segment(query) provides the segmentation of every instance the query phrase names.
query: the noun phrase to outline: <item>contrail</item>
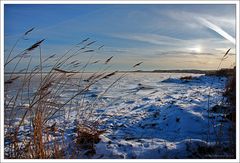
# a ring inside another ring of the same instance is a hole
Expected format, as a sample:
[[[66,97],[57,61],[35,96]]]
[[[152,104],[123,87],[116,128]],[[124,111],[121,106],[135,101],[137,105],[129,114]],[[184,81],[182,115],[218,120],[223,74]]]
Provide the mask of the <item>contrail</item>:
[[[235,38],[234,38],[226,32],[221,28],[220,27],[216,25],[201,17],[199,17],[198,20],[205,26],[211,29],[216,32],[220,35],[234,44],[236,43],[236,42]]]

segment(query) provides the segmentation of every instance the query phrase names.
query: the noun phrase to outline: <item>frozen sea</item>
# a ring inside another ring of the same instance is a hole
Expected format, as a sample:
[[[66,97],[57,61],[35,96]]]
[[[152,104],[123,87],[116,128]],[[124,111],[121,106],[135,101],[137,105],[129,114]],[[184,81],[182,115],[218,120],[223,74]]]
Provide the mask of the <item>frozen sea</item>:
[[[95,145],[96,153],[90,158],[133,159],[189,158],[193,156],[199,146],[208,144],[209,145],[213,144],[220,139],[224,143],[228,143],[228,130],[230,126],[230,122],[225,119],[223,114],[209,112],[210,108],[221,103],[224,99],[222,95],[227,79],[223,77],[209,76],[202,74],[162,73],[129,73],[122,79],[115,83],[112,87],[108,88],[121,74],[120,73],[110,78],[102,80],[90,87],[89,90],[70,104],[51,120],[57,123],[58,127],[66,130],[64,137],[67,141],[71,139],[74,121],[80,117],[86,116],[88,120],[95,120],[100,122],[99,129],[106,131],[100,137],[100,142]],[[69,95],[77,91],[74,87],[67,86],[61,96],[64,102],[69,96]],[[7,92],[8,96],[4,96],[7,102],[12,94],[16,93],[16,89],[12,89]],[[193,76],[192,80],[180,80],[181,76]],[[36,91],[33,83],[31,94]],[[75,76],[72,80],[79,80],[79,76]],[[83,155],[78,158],[89,158]],[[85,74],[83,78],[87,78],[89,74]],[[7,109],[5,109],[5,115],[7,115]],[[39,80],[36,79],[36,86]],[[20,102],[24,103],[24,99]],[[109,91],[105,92],[106,88]]]

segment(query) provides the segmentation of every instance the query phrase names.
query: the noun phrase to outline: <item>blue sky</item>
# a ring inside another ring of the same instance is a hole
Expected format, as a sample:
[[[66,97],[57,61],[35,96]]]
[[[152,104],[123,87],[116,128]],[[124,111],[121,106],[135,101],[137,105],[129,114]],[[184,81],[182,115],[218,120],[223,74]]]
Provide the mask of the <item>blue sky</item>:
[[[130,66],[143,60],[143,64],[138,68],[143,70],[166,69],[216,69],[221,57],[227,49],[232,48],[229,58],[223,63],[223,67],[228,67],[235,63],[235,6],[230,4],[218,5],[164,5],[162,4],[156,5],[84,5],[17,5],[9,4],[4,6],[4,20],[5,56],[9,52],[16,39],[29,29],[35,27],[34,31],[29,35],[27,39],[20,42],[14,52],[16,54],[38,40],[45,38],[46,40],[42,46],[43,56],[46,57],[55,54],[60,55],[77,43],[86,38],[98,41],[92,46],[96,48],[104,44],[102,49],[96,52],[93,57],[93,60],[103,60],[114,55],[112,62],[112,69],[128,70]],[[89,54],[82,54],[78,59],[84,62],[89,59]],[[88,68],[90,72],[99,68],[100,64]],[[38,58],[36,54],[32,62],[38,63]],[[10,65],[7,69],[11,69]]]

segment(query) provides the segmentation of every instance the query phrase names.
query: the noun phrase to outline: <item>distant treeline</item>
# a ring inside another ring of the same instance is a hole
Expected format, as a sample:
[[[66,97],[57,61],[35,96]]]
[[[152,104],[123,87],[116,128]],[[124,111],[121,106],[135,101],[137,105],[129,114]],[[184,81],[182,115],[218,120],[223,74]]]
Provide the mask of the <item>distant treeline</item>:
[[[204,74],[208,75],[212,75],[223,76],[236,76],[236,66],[233,68],[228,68],[230,69],[224,68],[225,69],[216,70],[212,72],[208,72]]]
[[[218,70],[198,70],[194,69],[180,70],[158,70],[146,71],[142,70],[130,71],[118,71],[119,73],[123,73],[127,72],[131,73],[132,72],[137,73],[135,72],[140,73],[187,73],[202,74],[209,75],[226,76],[234,76],[236,73],[236,67],[228,69],[226,68]],[[5,74],[11,74],[11,72],[5,72]],[[47,72],[41,72],[44,74],[49,73]],[[93,72],[83,72],[86,73],[95,73]],[[68,72],[71,73],[79,73],[77,72]],[[22,74],[20,73],[15,73],[18,74]]]
[[[148,73],[186,73],[203,74],[209,75],[226,76],[231,76],[235,75],[236,71],[236,67],[232,68],[225,68],[218,70],[198,70],[194,69],[180,70],[159,70],[147,71],[139,70],[133,72]]]

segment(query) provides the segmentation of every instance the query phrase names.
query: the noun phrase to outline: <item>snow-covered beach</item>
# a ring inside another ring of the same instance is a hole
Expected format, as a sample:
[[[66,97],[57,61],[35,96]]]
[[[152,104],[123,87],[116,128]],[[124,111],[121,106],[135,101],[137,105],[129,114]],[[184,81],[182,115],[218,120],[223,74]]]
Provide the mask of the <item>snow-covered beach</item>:
[[[89,89],[84,95],[84,104],[82,104],[83,97],[77,99],[70,105],[59,113],[49,121],[49,124],[56,124],[58,130],[53,133],[55,139],[64,137],[65,146],[63,146],[66,155],[72,152],[73,140],[76,136],[74,124],[79,121],[92,122],[98,122],[97,129],[104,131],[100,136],[100,141],[94,143],[94,152],[88,153],[90,151],[82,149],[76,156],[78,158],[84,158],[137,159],[190,158],[201,158],[201,155],[207,155],[202,148],[213,146],[220,142],[222,146],[229,144],[229,130],[231,127],[231,122],[226,119],[224,113],[211,112],[211,108],[219,105],[225,100],[222,95],[227,81],[227,77],[207,76],[200,74],[162,73],[129,73],[122,79],[115,84],[106,92],[100,96],[100,94],[106,90],[111,83],[118,78],[119,74],[108,79],[102,80],[93,85]],[[66,86],[65,90],[61,97],[63,100],[76,91],[73,86]],[[19,130],[22,135],[18,135],[19,139],[31,129],[23,125]],[[5,152],[7,152],[9,142],[5,138]],[[192,79],[187,80],[179,78],[191,75]],[[79,80],[79,76],[75,76],[72,80]],[[14,94],[14,88],[8,92]],[[12,128],[5,128],[6,132]],[[85,120],[81,119],[83,117],[87,118]],[[214,157],[224,157],[223,155]],[[18,117],[15,122],[18,123]],[[225,157],[229,156],[227,152]],[[64,134],[60,133],[65,130]]]

